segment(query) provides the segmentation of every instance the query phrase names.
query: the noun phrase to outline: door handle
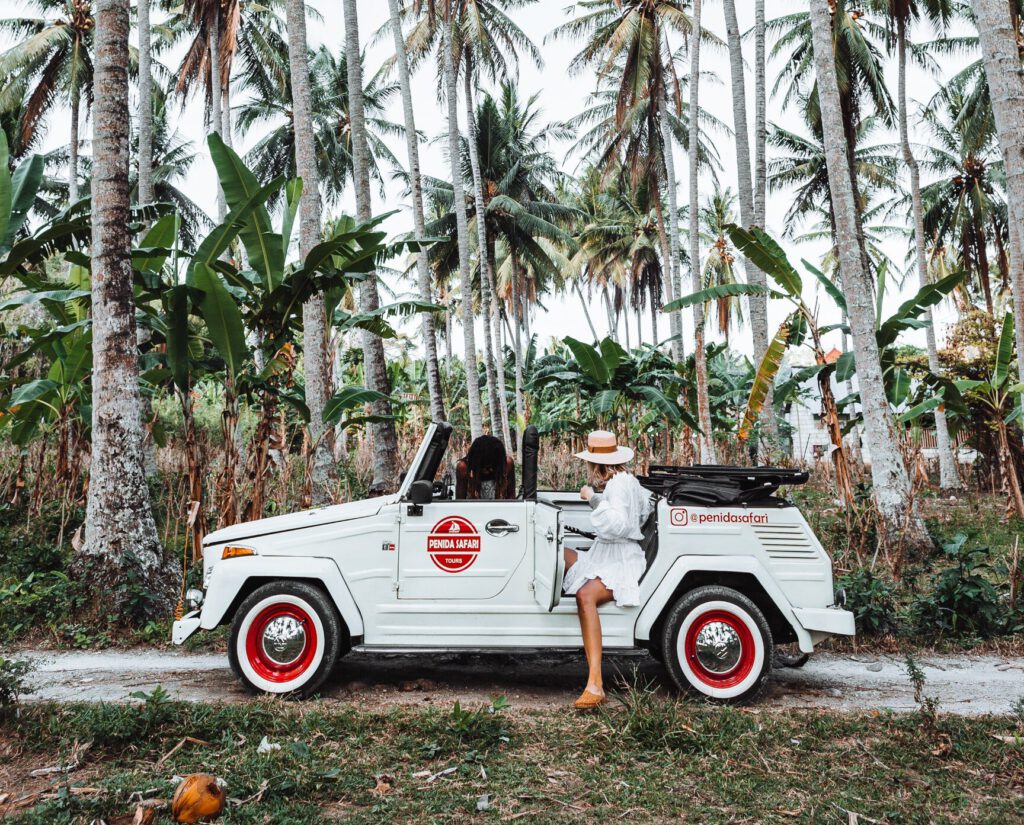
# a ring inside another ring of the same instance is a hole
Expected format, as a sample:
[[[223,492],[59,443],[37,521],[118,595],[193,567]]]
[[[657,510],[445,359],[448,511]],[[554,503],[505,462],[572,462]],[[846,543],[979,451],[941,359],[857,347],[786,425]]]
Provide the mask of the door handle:
[[[502,536],[518,532],[520,528],[517,524],[512,524],[502,519],[496,519],[489,522],[484,526],[487,533],[493,536]]]

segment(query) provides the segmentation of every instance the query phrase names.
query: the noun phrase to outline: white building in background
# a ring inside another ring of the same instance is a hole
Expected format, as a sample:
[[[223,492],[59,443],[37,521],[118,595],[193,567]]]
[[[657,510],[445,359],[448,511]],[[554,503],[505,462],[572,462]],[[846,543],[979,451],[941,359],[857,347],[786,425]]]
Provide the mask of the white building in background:
[[[792,440],[791,453],[794,459],[812,466],[821,461],[828,461],[832,447],[828,432],[823,422],[817,378],[815,377],[803,383],[797,398],[783,410],[783,417],[790,427]],[[788,371],[794,372],[815,365],[814,354],[808,348],[799,348],[788,352],[783,367],[788,366]],[[934,429],[919,431],[921,454],[925,461],[938,461]],[[856,454],[859,449],[865,464],[871,464],[870,452],[859,436],[858,427],[854,429],[843,439],[851,456]],[[837,383],[834,374],[831,378],[832,390],[838,403],[850,393],[859,391],[855,374],[849,382]],[[976,459],[976,452],[962,445],[967,435],[961,434],[958,456],[961,463],[970,464]],[[828,363],[834,363],[842,353],[835,348],[825,356]],[[860,408],[858,404],[839,414],[842,422],[849,420],[849,412]]]

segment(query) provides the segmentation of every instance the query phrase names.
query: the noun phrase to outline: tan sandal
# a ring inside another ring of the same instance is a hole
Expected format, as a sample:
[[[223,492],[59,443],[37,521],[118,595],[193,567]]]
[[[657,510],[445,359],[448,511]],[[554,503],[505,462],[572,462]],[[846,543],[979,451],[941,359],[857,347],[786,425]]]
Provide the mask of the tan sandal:
[[[574,705],[577,710],[592,710],[607,702],[607,697],[604,695],[597,695],[588,690],[584,690],[580,697],[575,701]]]

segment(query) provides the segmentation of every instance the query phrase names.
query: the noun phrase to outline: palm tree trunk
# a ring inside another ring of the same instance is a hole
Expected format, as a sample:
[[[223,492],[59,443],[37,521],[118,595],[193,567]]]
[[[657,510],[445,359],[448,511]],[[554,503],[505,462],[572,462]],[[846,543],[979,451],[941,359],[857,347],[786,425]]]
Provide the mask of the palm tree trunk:
[[[766,225],[766,193],[767,183],[766,160],[767,121],[766,62],[766,25],[764,0],[755,0],[755,22],[754,29],[755,51],[755,113],[754,184],[753,188],[754,204],[754,224],[763,229]]]
[[[828,5],[811,0],[810,16],[826,158],[843,284],[848,300],[851,331],[856,358],[865,426],[864,435],[872,460],[873,495],[883,526],[883,542],[909,541],[912,546],[923,545],[930,540],[913,502],[910,480],[898,446],[891,410],[885,394],[877,344],[875,310],[872,298],[872,279],[865,267],[864,237],[858,232],[857,205],[840,100],[833,47],[832,18]]]
[[[599,341],[599,337],[590,314],[587,301],[580,287],[578,279],[572,278],[572,287],[576,292],[580,300],[582,310],[595,342]],[[654,311],[657,312],[657,307],[653,307]]]
[[[740,222],[744,228],[749,229],[756,223],[747,114],[745,72],[741,36],[737,17],[735,0],[724,0],[723,6],[725,16],[731,75],[734,127],[738,177],[738,189],[740,209]],[[769,336],[767,313],[767,295],[750,295],[748,301],[755,364],[760,363],[768,346]],[[743,270],[749,283],[762,287],[768,286],[765,273],[745,258],[741,258]],[[762,410],[762,425],[771,435],[773,441],[777,440],[774,409],[770,391]]]
[[[618,326],[617,321],[606,286],[602,288],[602,301],[606,311],[608,330],[608,335],[613,341],[618,342]]]
[[[522,436],[525,419],[524,389],[523,346],[521,336],[521,315],[522,311],[521,286],[517,251],[513,247],[512,254],[512,273],[511,277],[513,314],[512,321],[514,329],[513,340],[515,368],[515,408],[517,421],[515,442],[516,454],[521,456]]]
[[[454,35],[457,25],[457,13],[455,0],[449,0],[447,20],[442,45],[442,60],[447,101],[448,127],[448,145],[453,188],[453,208],[456,219],[462,303],[462,319],[466,380],[471,437],[475,439],[483,434],[482,407],[478,376],[472,289],[470,266],[469,234],[465,206],[465,194],[461,163],[461,141],[458,122],[458,89],[457,84],[459,63],[457,59]]]
[[[505,373],[503,339],[501,325],[501,308],[499,304],[497,293],[497,285],[494,281],[491,292],[491,310],[496,351],[495,356],[495,363],[501,430],[501,436],[507,451],[511,452],[513,448],[510,425]],[[487,244],[488,269],[492,274],[497,272],[496,259],[495,239],[493,233],[488,233]]]
[[[1024,238],[1020,229],[1020,221],[1024,220],[1024,87],[1017,38],[1005,0],[973,0],[973,4],[1000,147],[1004,161],[1010,216],[1010,279],[1015,304],[1014,320],[1019,372],[1024,377]]]
[[[670,273],[670,287],[667,291],[671,301],[681,296],[681,286],[678,207],[676,173],[674,159],[674,139],[668,119],[667,113],[663,108],[661,116],[661,123],[666,180],[665,185],[668,203],[667,229],[668,239],[668,261]],[[685,358],[685,350],[683,338],[682,310],[670,314],[670,331],[673,338],[671,348],[673,360],[679,363]]]
[[[152,168],[153,148],[153,108],[152,47],[150,17],[151,0],[138,0],[138,26],[139,48],[138,56],[139,92],[138,203],[143,204],[152,203],[155,199]]]
[[[317,293],[303,305],[305,399],[309,414],[311,501],[316,508],[331,503],[335,500],[338,477],[333,455],[333,430],[324,424],[324,410],[331,395],[331,361],[324,295]],[[304,0],[287,0],[288,47],[293,107],[293,123],[297,173],[304,183],[300,203],[300,253],[303,259],[321,240],[321,208],[315,139],[313,127],[306,24],[306,9]]]
[[[362,70],[357,5],[357,0],[342,0],[345,23],[345,45],[353,155],[353,174],[355,183],[357,218],[360,222],[371,219],[371,196],[369,172],[369,153],[365,124]],[[372,404],[373,414],[390,417],[372,424],[373,442],[373,479],[370,491],[377,493],[393,490],[397,479],[398,445],[390,398]],[[367,386],[387,396],[392,392],[387,371],[382,338],[363,330],[364,371]],[[375,272],[361,284],[359,299],[361,312],[370,312],[379,308],[380,303]]]
[[[396,62],[402,99],[412,198],[414,227],[418,239],[426,236],[422,179],[418,141],[412,95],[408,58],[402,33],[400,0],[388,0],[391,26],[396,50]],[[427,382],[432,416],[435,421],[446,421],[440,374],[434,318],[433,313],[421,313],[421,323],[427,371]],[[418,252],[416,259],[418,287],[421,301],[431,303],[433,299],[427,254]]]
[[[136,566],[149,586],[157,593],[162,555],[143,471],[138,359],[131,255],[129,167],[129,62],[130,0],[97,0],[94,82],[92,208],[92,311],[93,315],[92,430],[91,459],[83,559],[88,575],[84,578],[97,598],[109,599],[113,582],[123,582],[126,568]]]
[[[909,172],[914,217],[916,262],[920,287],[924,288],[928,283],[927,258],[919,166],[913,153],[909,137],[909,123],[906,82],[907,60],[907,43],[906,20],[901,16],[897,20],[898,60],[898,87],[899,127],[903,156]],[[934,415],[936,426],[936,440],[940,473],[940,487],[944,490],[956,490],[962,486],[952,448],[945,412],[937,409]],[[938,355],[933,310],[929,308],[926,314],[928,325],[926,332],[929,369],[934,375],[940,375],[942,370]]]
[[[692,11],[692,32],[690,41],[689,134],[689,245],[690,261],[694,293],[702,288],[701,280],[699,224],[699,157],[698,152],[699,130],[699,116],[700,36],[702,25],[702,0],[694,0]],[[715,456],[708,386],[708,377],[705,347],[705,321],[703,304],[698,302],[693,305],[693,315],[695,334],[695,364],[698,411],[698,419],[701,431],[698,438],[701,463],[715,463]]]
[[[464,79],[467,116],[468,144],[475,199],[481,300],[482,328],[484,340],[483,354],[488,397],[491,432],[495,434],[503,432],[492,341],[492,298],[493,274],[488,253],[488,232],[485,201],[476,126],[476,116],[473,91],[473,70],[471,54],[467,53]]]
[[[220,24],[219,15],[215,15],[211,25],[209,36],[210,66],[210,84],[211,106],[209,117],[209,124],[210,132],[220,134],[223,127],[221,108],[222,104],[221,86]],[[218,184],[217,191],[217,217],[218,223],[222,223],[226,215],[226,203],[223,191]]]
[[[80,139],[79,135],[80,123],[80,110],[81,94],[79,89],[72,89],[71,100],[71,117],[69,147],[69,205],[79,201],[79,182],[78,178],[79,166],[79,151]]]

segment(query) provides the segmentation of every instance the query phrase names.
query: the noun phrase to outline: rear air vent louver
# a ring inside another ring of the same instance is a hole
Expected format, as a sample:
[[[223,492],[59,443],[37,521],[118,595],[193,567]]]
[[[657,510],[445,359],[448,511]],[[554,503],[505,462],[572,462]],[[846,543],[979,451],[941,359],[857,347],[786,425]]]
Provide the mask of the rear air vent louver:
[[[817,558],[817,551],[803,527],[797,524],[787,525],[755,526],[754,530],[764,550],[771,558],[781,560],[792,559],[796,560],[813,558]]]

